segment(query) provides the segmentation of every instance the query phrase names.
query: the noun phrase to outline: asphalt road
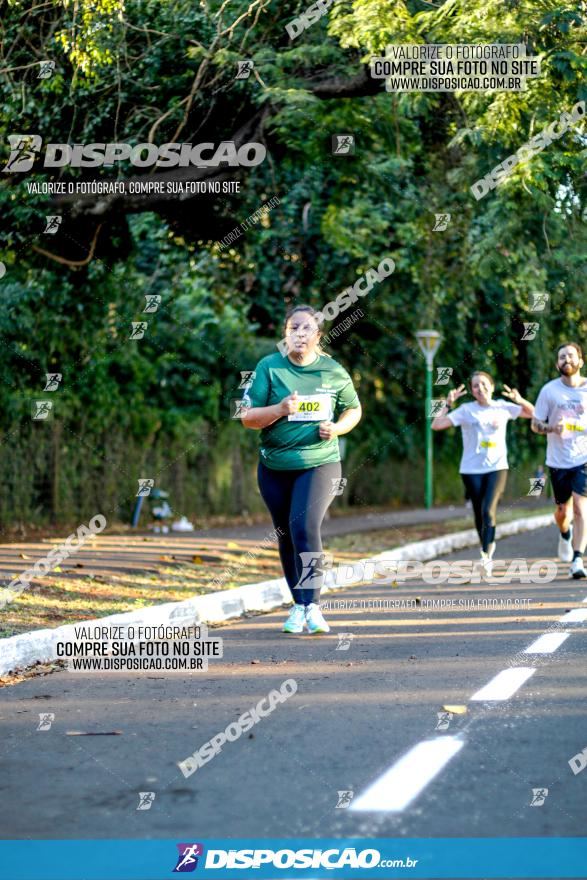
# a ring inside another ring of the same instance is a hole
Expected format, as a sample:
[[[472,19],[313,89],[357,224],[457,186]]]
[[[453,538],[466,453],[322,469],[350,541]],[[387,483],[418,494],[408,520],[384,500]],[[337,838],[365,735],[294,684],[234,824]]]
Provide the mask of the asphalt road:
[[[107,838],[318,837],[524,837],[585,835],[587,772],[573,773],[568,762],[586,747],[585,700],[587,678],[585,622],[557,623],[569,609],[587,609],[587,581],[568,580],[568,565],[561,565],[553,583],[433,585],[415,579],[394,589],[390,582],[366,585],[324,597],[327,601],[421,599],[416,608],[355,608],[326,611],[332,630],[328,636],[287,636],[280,631],[285,609],[216,628],[224,643],[224,658],[211,661],[208,672],[78,673],[59,672],[0,690],[1,761],[0,812],[4,838]],[[176,765],[288,679],[297,682],[297,692],[186,779]],[[498,546],[497,576],[510,558],[554,559],[556,532],[553,527],[503,540]],[[508,700],[470,699],[501,671],[522,667],[536,670]],[[520,654],[545,631],[572,633],[552,654]],[[465,706],[467,713],[438,718],[446,704]],[[488,609],[474,603],[496,599],[510,600],[510,607]],[[139,792],[155,792],[150,809],[138,810]],[[441,608],[426,604],[431,600],[465,600],[465,605]],[[38,731],[39,713],[55,713],[50,729]],[[122,732],[115,736],[68,736],[68,731]],[[534,789],[549,789],[542,805],[531,806]],[[350,807],[337,807],[338,791],[350,791]],[[446,560],[475,558],[474,551],[462,551]],[[392,776],[374,792],[369,789],[389,771]],[[459,749],[439,768],[445,749]]]

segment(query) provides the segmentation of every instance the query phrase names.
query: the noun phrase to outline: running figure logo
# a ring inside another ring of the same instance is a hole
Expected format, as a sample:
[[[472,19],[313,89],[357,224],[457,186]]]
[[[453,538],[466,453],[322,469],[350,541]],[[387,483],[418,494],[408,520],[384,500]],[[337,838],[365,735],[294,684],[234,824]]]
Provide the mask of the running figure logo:
[[[350,647],[351,641],[354,637],[354,633],[338,633],[338,643],[335,650],[347,651]]]
[[[51,77],[55,69],[55,61],[51,60],[45,60],[40,62],[40,69],[36,79],[47,79]]]
[[[453,367],[436,367],[437,375],[434,385],[444,385],[448,384],[449,380],[453,373]]]
[[[238,68],[237,73],[235,79],[248,79],[254,67],[254,62],[250,60],[237,61]]]
[[[49,416],[52,410],[53,406],[53,401],[48,401],[38,400],[33,402],[33,407],[37,407],[33,411],[32,420],[46,420]]]
[[[51,392],[57,390],[62,380],[62,373],[50,373],[46,375],[46,384],[43,390],[47,392]]]
[[[529,478],[530,488],[527,494],[529,496],[540,496],[544,488],[546,481],[546,477],[533,477]]]
[[[549,304],[550,295],[547,293],[532,293],[529,297],[529,301],[528,310],[534,312],[544,312]]]
[[[338,796],[338,800],[335,808],[338,809],[348,808],[350,805],[354,794],[354,790],[340,790],[337,792]]]
[[[354,135],[332,135],[332,153],[335,154],[354,155],[355,151],[355,142]]]
[[[303,569],[298,583],[293,590],[312,589],[321,588],[323,583],[324,569],[332,567],[333,558],[331,554],[327,554],[323,552],[303,551],[299,553]]]
[[[240,399],[235,399],[231,402],[234,404],[234,414],[230,417],[233,419],[242,419],[246,415],[247,411],[251,408],[250,404],[246,398]]]
[[[449,213],[446,214],[442,213],[435,213],[435,224],[432,231],[444,231],[447,229],[451,219],[451,214]]]
[[[536,338],[537,333],[539,329],[539,323],[535,322],[523,322],[524,330],[520,341],[530,341]]]
[[[156,795],[155,792],[139,792],[139,803],[136,809],[142,811],[150,809],[154,801]]]
[[[331,494],[337,496],[341,496],[348,481],[347,478],[341,478],[332,478],[332,489]]]
[[[239,389],[249,390],[254,380],[256,375],[256,371],[240,371],[241,381],[239,385]]]
[[[435,418],[441,411],[445,407],[446,403],[445,399],[430,399],[430,405],[428,413],[428,418]]]
[[[179,851],[178,861],[172,872],[192,872],[196,869],[198,862],[198,857],[203,855],[203,844],[199,843],[181,843],[176,845]]]
[[[38,135],[9,135],[8,138],[11,152],[3,171],[8,173],[23,172],[30,170],[42,145],[42,138]]]
[[[59,215],[46,215],[46,226],[44,230],[44,234],[56,234],[62,222],[63,217]]]
[[[151,294],[149,295],[145,295],[146,305],[143,311],[145,313],[153,313],[157,311],[162,299],[161,295]]]
[[[437,712],[437,720],[436,730],[444,730],[449,728],[450,722],[453,717],[453,713],[444,711],[445,712]]]
[[[40,719],[38,727],[35,729],[38,731],[45,731],[50,729],[55,717],[55,713],[39,713],[39,719]]]
[[[538,807],[543,805],[548,794],[549,790],[548,788],[533,788],[532,791],[533,792],[532,799],[529,806],[534,806]]]
[[[145,497],[150,495],[151,490],[154,486],[154,479],[146,478],[138,479],[139,487],[136,497]]]
[[[129,339],[134,339],[139,340],[143,338],[146,330],[148,326],[148,322],[132,322],[132,330]]]

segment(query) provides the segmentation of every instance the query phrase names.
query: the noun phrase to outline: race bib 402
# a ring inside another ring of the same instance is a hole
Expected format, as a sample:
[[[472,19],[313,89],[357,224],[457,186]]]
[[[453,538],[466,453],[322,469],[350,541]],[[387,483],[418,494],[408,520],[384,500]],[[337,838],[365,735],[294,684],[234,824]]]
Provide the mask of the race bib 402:
[[[295,413],[288,415],[288,421],[329,421],[332,417],[332,407],[330,395],[326,394],[298,396],[297,400],[297,409]]]

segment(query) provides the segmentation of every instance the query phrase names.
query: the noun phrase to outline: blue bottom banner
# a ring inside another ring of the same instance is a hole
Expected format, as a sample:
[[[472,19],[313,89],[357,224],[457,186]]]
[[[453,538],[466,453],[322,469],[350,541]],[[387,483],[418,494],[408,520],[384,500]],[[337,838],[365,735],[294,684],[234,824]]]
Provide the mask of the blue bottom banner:
[[[0,880],[161,880],[183,874],[218,880],[234,880],[253,877],[274,880],[333,878],[381,878],[387,880],[394,878],[515,878],[587,878],[587,838],[553,838],[311,839],[272,839],[151,840],[0,840]]]

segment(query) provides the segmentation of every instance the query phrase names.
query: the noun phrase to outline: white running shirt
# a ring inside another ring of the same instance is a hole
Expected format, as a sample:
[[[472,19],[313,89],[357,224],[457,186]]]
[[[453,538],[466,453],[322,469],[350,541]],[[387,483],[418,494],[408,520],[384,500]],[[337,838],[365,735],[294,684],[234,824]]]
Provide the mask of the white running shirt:
[[[562,419],[564,423],[564,429],[561,435],[550,433],[546,434],[547,444],[546,464],[551,468],[567,469],[579,466],[587,462],[587,379],[582,386],[574,388],[565,384],[560,377],[544,385],[539,394],[535,407],[535,418],[552,426],[556,424]]]
[[[458,472],[466,474],[479,474],[494,471],[508,469],[506,438],[506,429],[509,419],[517,419],[522,411],[521,406],[500,398],[492,401],[485,407],[476,401],[464,403],[447,415],[452,424],[462,428],[463,452]]]

